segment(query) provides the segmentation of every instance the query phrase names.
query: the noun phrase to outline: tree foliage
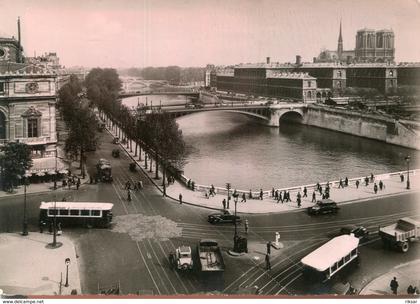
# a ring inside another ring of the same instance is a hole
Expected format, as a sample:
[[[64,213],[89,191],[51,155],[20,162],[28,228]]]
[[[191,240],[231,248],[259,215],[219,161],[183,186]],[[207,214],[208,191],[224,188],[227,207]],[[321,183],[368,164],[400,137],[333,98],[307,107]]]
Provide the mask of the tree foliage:
[[[9,190],[18,184],[19,180],[23,177],[25,173],[32,165],[31,152],[29,146],[23,143],[16,142],[12,142],[6,144],[2,149],[3,154],[2,158],[3,166],[3,185],[5,189]]]

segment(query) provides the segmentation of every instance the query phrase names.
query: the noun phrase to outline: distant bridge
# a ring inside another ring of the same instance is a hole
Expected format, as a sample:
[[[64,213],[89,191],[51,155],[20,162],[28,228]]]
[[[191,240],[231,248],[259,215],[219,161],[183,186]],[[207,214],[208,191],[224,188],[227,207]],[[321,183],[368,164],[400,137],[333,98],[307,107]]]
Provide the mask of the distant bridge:
[[[228,105],[224,104],[223,105],[205,104],[200,108],[186,108],[180,104],[168,106],[159,106],[147,107],[147,111],[164,112],[169,113],[172,117],[176,118],[196,113],[220,111],[238,113],[256,118],[261,121],[270,126],[280,126],[280,119],[286,114],[288,114],[288,118],[292,120],[302,120],[308,104],[302,103],[286,103],[284,104],[269,105],[235,104]]]
[[[197,99],[199,98],[200,94],[199,92],[194,91],[190,90],[180,91],[164,91],[158,90],[156,91],[149,91],[143,92],[139,91],[133,92],[121,92],[119,95],[120,98],[134,97],[136,96],[157,95],[180,95],[193,97]]]

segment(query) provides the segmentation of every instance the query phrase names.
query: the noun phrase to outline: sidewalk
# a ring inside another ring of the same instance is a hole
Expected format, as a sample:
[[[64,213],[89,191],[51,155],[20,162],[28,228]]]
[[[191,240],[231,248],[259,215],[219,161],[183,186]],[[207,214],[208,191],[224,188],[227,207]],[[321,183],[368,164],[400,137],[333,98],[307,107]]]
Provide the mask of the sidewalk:
[[[76,290],[77,294],[81,294],[81,288],[77,257],[74,244],[66,236],[57,236],[57,241],[63,244],[61,247],[53,249],[46,248],[47,245],[52,242],[52,235],[47,233],[38,233],[32,232],[27,236],[22,236],[18,234],[14,234],[4,233],[0,235],[0,287],[5,295],[11,295],[15,294],[24,295],[60,295],[60,281],[62,282],[61,295],[70,295],[72,290]],[[66,270],[65,259],[70,258],[68,278],[69,287],[65,287],[66,277]]]
[[[373,188],[374,183],[370,182],[367,187],[362,181],[357,189],[354,180],[350,179],[348,187],[343,188],[338,188],[338,183],[332,183],[330,190],[330,198],[340,204],[352,203],[384,197],[413,192],[420,192],[420,175],[415,170],[410,172],[411,189],[407,190],[405,181],[401,183],[399,175],[394,175],[382,174],[375,177],[375,181],[378,185],[380,179],[386,187],[375,194]],[[312,187],[308,187],[307,198],[302,197],[300,209],[297,205],[296,198],[298,191],[303,195],[303,187],[292,187],[289,189],[292,202],[278,203],[271,195],[271,191],[264,190],[264,200],[248,199],[248,194],[246,194],[246,202],[241,203],[242,198],[240,194],[237,205],[237,213],[268,213],[291,212],[300,210],[315,205],[311,202],[313,189]],[[182,199],[183,203],[211,209],[219,210],[223,209],[222,200],[227,198],[226,193],[217,194],[213,197],[206,198],[205,194],[206,190],[199,190],[193,191],[176,180],[173,184],[167,186],[166,191],[167,196],[177,201],[179,200],[179,194],[182,194]],[[134,151],[130,152],[126,145],[119,145],[132,159],[136,161],[137,165],[162,192],[162,172],[159,173],[160,178],[155,180],[155,173],[150,171],[149,160],[147,171],[144,165],[144,152],[142,152],[142,157],[143,161],[138,161],[138,156],[134,157]],[[234,211],[234,202],[231,198],[229,209]],[[318,191],[316,192],[316,200],[322,199]],[[116,136],[109,129],[108,131],[112,136]],[[320,183],[324,189],[326,182]],[[154,161],[153,163],[153,170],[154,172]],[[407,174],[403,173],[405,178]],[[253,192],[254,197],[256,192]]]
[[[32,183],[27,186],[26,189],[27,194],[36,193],[41,193],[53,191],[54,186],[54,182],[46,182],[42,183]],[[80,174],[79,175],[80,171],[77,167],[79,163],[74,161],[69,168],[72,174],[79,176],[81,180],[81,184],[88,183],[89,181],[89,176],[87,171],[83,180]],[[22,195],[24,194],[24,187],[21,185],[11,193],[4,191],[0,191],[0,198],[9,197],[11,196]],[[65,187],[63,189],[61,180],[57,180],[57,188],[56,193],[59,193],[64,190],[76,189],[76,185],[72,185],[70,189],[67,187]],[[61,201],[61,196],[60,199]]]
[[[407,295],[407,289],[410,284],[414,287],[420,288],[420,279],[419,275],[420,271],[420,260],[416,260],[402,265],[397,266],[388,272],[382,275],[370,282],[360,291],[359,295],[393,295],[391,290],[389,286],[392,279],[396,277],[399,285],[398,290],[398,295]]]

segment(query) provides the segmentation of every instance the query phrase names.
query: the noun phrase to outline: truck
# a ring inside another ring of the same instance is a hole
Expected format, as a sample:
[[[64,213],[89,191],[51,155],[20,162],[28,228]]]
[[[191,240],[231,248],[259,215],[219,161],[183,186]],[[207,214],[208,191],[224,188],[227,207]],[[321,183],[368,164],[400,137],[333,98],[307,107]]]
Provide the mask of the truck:
[[[398,219],[397,223],[384,227],[379,227],[379,235],[381,238],[385,247],[388,248],[395,248],[399,250],[404,253],[408,251],[410,242],[418,239],[420,234],[420,222],[414,220],[408,217]]]
[[[172,267],[178,270],[186,271],[187,270],[192,270],[193,266],[192,251],[190,246],[184,246],[184,245],[179,247],[174,251],[176,252],[171,252],[169,255],[169,260]]]
[[[111,164],[110,163],[108,160],[104,159],[101,158],[96,165],[97,173],[97,177],[100,181],[111,182],[113,181]]]
[[[198,264],[199,268],[202,273],[223,273],[225,269],[225,266],[220,248],[217,242],[213,240],[207,240],[205,239],[200,241],[197,247],[198,259]]]

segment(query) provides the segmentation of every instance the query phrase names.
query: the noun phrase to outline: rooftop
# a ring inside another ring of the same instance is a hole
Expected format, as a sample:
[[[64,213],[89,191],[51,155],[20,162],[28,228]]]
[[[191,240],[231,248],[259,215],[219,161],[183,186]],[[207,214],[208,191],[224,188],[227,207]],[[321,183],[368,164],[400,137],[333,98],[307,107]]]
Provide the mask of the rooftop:
[[[22,75],[53,75],[57,74],[55,72],[45,68],[46,67],[32,65],[25,63],[21,63],[7,62],[5,63],[0,63],[0,75],[12,76],[15,75],[17,76]]]

